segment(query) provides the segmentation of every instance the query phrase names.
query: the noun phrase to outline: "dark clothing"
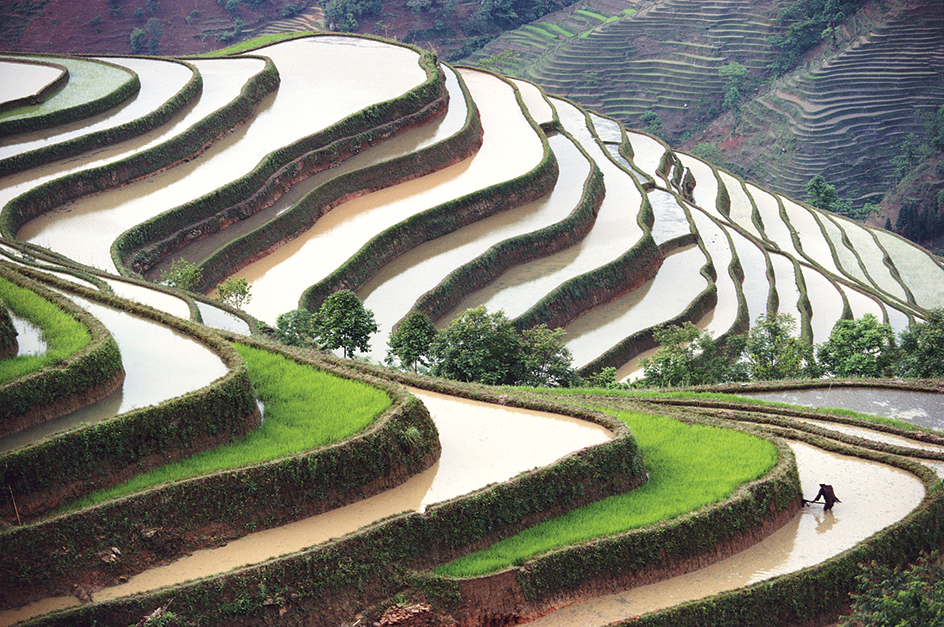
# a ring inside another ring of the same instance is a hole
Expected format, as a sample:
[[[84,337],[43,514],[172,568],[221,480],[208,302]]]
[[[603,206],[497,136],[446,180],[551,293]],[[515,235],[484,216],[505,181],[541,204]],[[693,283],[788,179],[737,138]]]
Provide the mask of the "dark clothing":
[[[835,503],[842,502],[835,496],[833,488],[831,485],[824,484],[820,484],[820,489],[815,498],[811,502],[817,502],[822,497],[824,500],[824,511],[830,511]]]

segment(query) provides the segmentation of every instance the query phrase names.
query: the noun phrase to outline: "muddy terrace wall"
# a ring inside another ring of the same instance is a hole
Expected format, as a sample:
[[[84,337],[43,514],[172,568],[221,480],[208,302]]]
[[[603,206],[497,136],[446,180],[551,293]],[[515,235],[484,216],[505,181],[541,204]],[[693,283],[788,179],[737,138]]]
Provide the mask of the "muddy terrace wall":
[[[382,141],[397,133],[426,123],[445,112],[448,101],[444,78],[433,53],[421,52],[420,64],[426,72],[427,80],[400,97],[369,106],[328,127],[269,154],[251,172],[212,192],[152,218],[129,229],[117,239],[112,248],[113,261],[123,274],[143,275],[160,260],[189,243],[216,232],[271,205],[294,183],[337,164],[365,148]],[[209,277],[196,289],[206,289],[217,283],[208,283]],[[283,240],[289,234],[281,233]]]
[[[67,299],[18,273],[0,261],[0,277],[32,291],[61,308],[87,327],[91,336],[90,344],[62,362],[31,374],[0,385],[0,438],[52,419],[85,406],[108,396],[120,386],[124,378],[124,372],[118,347],[108,330],[94,317]]]
[[[373,238],[329,276],[305,290],[300,300],[302,307],[315,311],[330,294],[342,289],[355,291],[372,279],[388,263],[400,255],[419,245],[500,212],[518,207],[538,199],[551,191],[559,175],[559,164],[548,143],[546,136],[533,120],[528,120],[542,141],[544,155],[539,164],[524,175],[475,191],[417,214],[385,230]]]
[[[542,229],[502,241],[477,258],[455,270],[438,285],[418,299],[415,308],[429,316],[434,322],[438,322],[454,309],[465,297],[487,286],[511,268],[545,257],[579,243],[593,227],[605,195],[605,188],[602,173],[594,163],[590,174],[585,182],[581,201],[566,219]]]
[[[181,60],[163,58],[162,60],[186,66],[194,73],[179,92],[159,107],[139,118],[111,128],[104,129],[5,158],[0,161],[0,177],[24,171],[54,161],[76,156],[85,152],[124,141],[148,133],[170,120],[199,97],[202,91],[202,78],[196,67]]]
[[[100,63],[121,69],[129,75],[127,80],[115,89],[99,98],[87,101],[71,107],[57,109],[44,114],[8,120],[0,122],[0,137],[11,135],[24,132],[40,130],[90,117],[105,112],[137,94],[140,89],[140,80],[137,74],[129,69],[115,64],[103,61],[95,61]],[[67,73],[62,85],[69,81]],[[60,78],[57,82],[64,80]]]
[[[160,404],[128,412],[119,419],[106,421],[44,440],[32,446],[14,450],[0,457],[0,484],[9,486],[16,498],[20,516],[28,519],[50,511],[63,503],[95,490],[120,483],[150,468],[218,445],[251,430],[259,423],[260,417],[246,366],[233,347],[207,328],[122,299],[52,277],[50,283],[81,296],[151,319],[178,330],[205,344],[220,356],[230,371],[209,386]],[[12,503],[5,499],[0,504],[0,515],[9,521],[17,519]]]
[[[644,481],[644,467],[635,441],[624,424],[605,415],[576,408],[495,395],[471,386],[461,387],[398,373],[395,380],[413,385],[429,383],[429,387],[476,399],[562,413],[608,426],[618,435],[614,440],[573,453],[554,465],[524,473],[511,480],[429,508],[424,514],[410,513],[395,516],[358,533],[266,564],[241,570],[209,581],[188,583],[168,591],[74,609],[54,617],[34,620],[33,625],[58,624],[66,615],[72,625],[129,624],[173,598],[174,613],[219,625],[265,624],[277,617],[300,620],[310,624],[330,624],[350,619],[367,606],[387,600],[410,583],[446,603],[455,599],[454,586],[414,573],[478,549],[545,518],[616,493],[632,489]],[[360,372],[379,372],[366,365],[350,364]],[[339,361],[325,356],[327,363]]]
[[[785,443],[777,442],[780,457],[777,465],[766,477],[741,487],[731,498],[667,522],[557,550],[495,575],[457,580],[462,606],[457,616],[461,625],[509,625],[536,618],[557,607],[581,600],[632,588],[693,571],[730,556],[763,539],[791,520],[800,508],[800,482],[793,454]]]
[[[192,126],[188,130],[156,147],[115,162],[63,176],[33,188],[10,201],[0,212],[0,235],[14,239],[18,230],[29,221],[53,209],[76,199],[129,183],[194,158],[220,138],[245,122],[264,98],[276,90],[279,84],[278,70],[270,60],[266,60],[265,68],[249,80],[236,98],[225,106]],[[35,154],[22,167],[41,165],[49,158],[49,154]]]
[[[440,447],[434,423],[422,403],[395,386],[321,361],[316,355],[239,337],[240,342],[286,354],[289,358],[345,378],[355,378],[384,389],[394,402],[369,429],[344,442],[250,467],[179,481],[34,524],[17,527],[0,535],[0,580],[6,583],[0,590],[0,607],[6,608],[50,596],[69,594],[75,581],[93,585],[108,585],[164,561],[247,534],[249,529],[266,529],[311,516],[392,488],[432,465],[439,457]],[[122,558],[113,564],[102,561],[97,552],[112,546],[120,547]]]
[[[476,107],[470,96],[466,93],[467,118],[463,127],[458,133],[429,147],[333,178],[314,188],[289,209],[254,231],[233,241],[216,251],[201,263],[204,278],[200,288],[208,289],[229,275],[272,252],[287,241],[300,235],[310,228],[325,214],[342,203],[365,194],[416,178],[447,167],[473,155],[481,147],[483,131]]]

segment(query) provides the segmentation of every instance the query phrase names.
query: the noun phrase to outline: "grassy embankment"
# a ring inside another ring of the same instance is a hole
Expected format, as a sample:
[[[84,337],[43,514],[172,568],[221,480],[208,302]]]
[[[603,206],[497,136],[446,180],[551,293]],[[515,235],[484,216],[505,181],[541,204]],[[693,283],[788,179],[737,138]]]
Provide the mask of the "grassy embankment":
[[[368,427],[391,403],[387,394],[364,383],[340,378],[297,363],[283,356],[263,350],[237,344],[236,348],[247,364],[256,394],[265,407],[264,420],[260,427],[245,437],[225,445],[158,468],[138,476],[126,483],[93,493],[69,505],[69,510],[82,508],[161,484],[204,474],[255,464],[324,446],[344,439]]]
[[[27,289],[18,286],[4,279],[0,279],[0,298],[15,315],[25,319],[40,329],[46,344],[46,351],[37,355],[23,355],[8,359],[0,360],[0,384],[4,383],[40,370],[46,367],[60,363],[89,344],[91,337],[86,327],[56,305]]]
[[[651,478],[648,483],[628,493],[611,497],[545,522],[478,552],[439,567],[435,573],[455,577],[473,577],[521,563],[538,554],[558,548],[649,525],[676,517],[726,498],[739,486],[762,476],[777,464],[777,450],[771,442],[738,431],[700,425],[691,425],[666,417],[623,411],[606,410],[630,426],[643,454]]]

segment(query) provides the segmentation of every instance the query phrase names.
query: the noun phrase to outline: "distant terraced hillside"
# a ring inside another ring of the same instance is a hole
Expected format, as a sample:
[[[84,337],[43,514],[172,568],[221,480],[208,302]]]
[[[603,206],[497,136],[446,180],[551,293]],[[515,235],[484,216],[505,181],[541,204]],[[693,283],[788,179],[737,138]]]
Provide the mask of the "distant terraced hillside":
[[[774,19],[787,2],[750,2],[738,0],[638,3],[586,0],[498,38],[467,60],[479,63],[504,50],[514,50],[518,60],[502,66],[504,72],[533,80],[550,90],[638,128],[642,114],[651,110],[659,115],[675,141],[684,140],[686,149],[704,143],[722,147],[719,158],[749,177],[789,195],[804,197],[806,181],[820,173],[845,196],[858,202],[875,201],[894,182],[889,160],[899,152],[900,142],[910,133],[923,133],[924,115],[944,103],[944,12],[936,0],[868,3],[837,30],[835,44],[828,42],[806,55],[795,72],[764,86],[755,99],[744,105],[742,122],[735,128],[729,113],[716,119],[726,84],[719,68],[734,62],[744,65],[755,80],[763,80],[765,69],[776,52],[766,39],[780,30]]]

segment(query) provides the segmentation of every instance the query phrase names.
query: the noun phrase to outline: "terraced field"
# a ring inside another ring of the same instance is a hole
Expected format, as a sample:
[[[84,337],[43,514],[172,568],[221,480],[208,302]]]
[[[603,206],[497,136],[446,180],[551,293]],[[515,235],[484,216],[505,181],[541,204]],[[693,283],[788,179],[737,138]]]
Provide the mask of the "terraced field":
[[[541,323],[566,329],[568,346],[585,376],[611,365],[629,377],[658,325],[691,321],[719,336],[744,332],[757,316],[772,310],[792,313],[805,340],[822,342],[837,319],[872,311],[899,330],[944,303],[944,267],[928,253],[892,235],[826,215],[716,168],[529,83],[469,68],[449,68],[425,51],[381,40],[330,35],[299,38],[220,59],[127,60],[152,111],[114,112],[88,125],[92,134],[125,127],[130,135],[91,151],[80,128],[54,126],[42,136],[4,136],[0,164],[16,164],[0,178],[0,274],[66,308],[78,306],[95,339],[75,357],[85,367],[68,398],[93,394],[104,373],[123,369],[129,402],[113,400],[94,426],[49,420],[69,410],[59,398],[4,418],[24,423],[0,457],[0,481],[14,496],[0,511],[16,528],[0,534],[1,610],[67,591],[76,580],[95,590],[192,550],[327,511],[404,482],[438,459],[437,428],[422,404],[387,379],[435,387],[435,383],[332,357],[293,352],[248,337],[285,310],[316,307],[337,288],[354,289],[382,322],[370,358],[380,361],[390,329],[414,308],[443,324],[468,306],[502,309],[523,329]],[[638,486],[644,473],[635,442],[623,422],[588,410],[474,389],[447,390],[500,404],[552,409],[603,425],[613,437],[552,466],[438,505],[428,514],[409,514],[298,556],[178,590],[181,605],[211,603],[232,623],[244,611],[258,617],[291,606],[338,623],[393,595],[411,576],[556,513]],[[227,340],[242,340],[340,380],[355,378],[384,391],[391,404],[354,438],[310,452],[178,482],[62,516],[49,516],[57,506],[161,463],[207,450],[256,428],[262,418],[246,363]],[[777,468],[691,520],[724,520],[734,508],[752,521],[793,516],[799,482],[787,446],[779,444]],[[247,276],[254,295],[245,312],[221,305],[201,293],[176,290],[144,281],[178,257],[202,267],[204,293],[228,276]],[[132,623],[170,597],[155,596],[85,606],[34,624]],[[941,487],[918,464],[861,452],[908,469],[928,491],[900,515],[902,528],[922,533],[939,504]],[[720,404],[687,414],[684,408],[654,409],[726,427],[751,420]],[[51,100],[10,110],[21,120],[42,117]],[[766,428],[762,437],[795,432],[822,433],[791,423]],[[0,385],[0,392],[22,401],[24,390]],[[826,562],[815,577],[828,577],[839,562]],[[0,86],[0,102],[23,96]],[[197,76],[202,90],[198,98],[186,90]],[[612,413],[625,408],[617,398],[604,406]],[[313,582],[301,593],[284,582]],[[871,544],[846,560],[872,556]],[[686,521],[675,532],[697,538]],[[61,146],[70,159],[38,146]],[[414,555],[419,541],[430,554]]]

